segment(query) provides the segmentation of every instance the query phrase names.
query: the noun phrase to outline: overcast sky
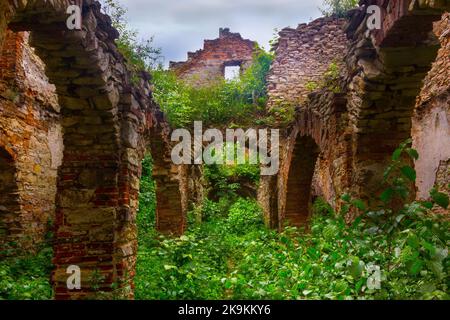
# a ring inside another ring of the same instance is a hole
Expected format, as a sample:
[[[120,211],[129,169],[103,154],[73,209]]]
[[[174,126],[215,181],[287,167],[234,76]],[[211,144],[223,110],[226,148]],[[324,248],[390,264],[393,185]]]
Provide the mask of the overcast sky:
[[[268,44],[273,35],[275,28],[281,29],[288,26],[295,27],[300,23],[308,22],[320,16],[319,8],[323,1],[319,0],[117,0],[128,9],[128,16],[131,26],[139,31],[141,39],[155,35],[155,46],[162,48],[166,66],[171,61],[179,61],[186,60],[188,51],[195,51],[203,47],[203,39],[214,39],[218,37],[219,27],[229,27],[232,32],[239,32],[245,38],[257,41],[260,45],[268,49]]]

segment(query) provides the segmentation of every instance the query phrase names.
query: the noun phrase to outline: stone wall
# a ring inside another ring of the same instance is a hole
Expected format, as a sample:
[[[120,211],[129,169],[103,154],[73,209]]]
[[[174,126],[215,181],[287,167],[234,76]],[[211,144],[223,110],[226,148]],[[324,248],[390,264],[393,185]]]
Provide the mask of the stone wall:
[[[446,191],[450,193],[448,186],[450,182],[450,78],[450,14],[446,13],[439,22],[435,24],[434,31],[441,43],[441,48],[431,70],[425,79],[424,86],[418,98],[413,120],[412,135],[414,142],[414,147],[419,151],[420,157],[415,164],[417,172],[417,197],[420,199],[428,199],[430,190],[433,186],[437,185],[441,191]]]
[[[351,162],[351,135],[348,129],[348,117],[345,111],[346,101],[344,93],[336,94],[327,90],[322,90],[315,93],[309,94],[304,106],[297,108],[295,120],[288,127],[282,131],[280,145],[280,170],[277,176],[262,177],[258,192],[258,199],[263,209],[265,220],[267,225],[281,230],[287,222],[296,226],[306,225],[311,213],[312,200],[314,196],[321,196],[337,209],[340,203],[336,197],[348,191],[351,176],[349,169]]]
[[[221,28],[219,32],[219,38],[212,40],[205,40],[203,49],[197,51],[188,53],[188,60],[185,62],[171,62],[170,67],[180,78],[194,85],[207,85],[212,83],[217,79],[224,79],[224,71],[226,66],[241,66],[241,72],[250,66],[253,60],[253,57],[256,51],[256,43],[250,40],[243,39],[239,33],[233,33],[227,28]]]
[[[393,152],[399,144],[411,136],[411,125],[415,102],[422,86],[422,82],[436,57],[439,44],[431,33],[433,22],[439,20],[443,12],[449,6],[442,2],[363,0],[360,7],[350,12],[349,20],[345,25],[346,40],[342,28],[342,22],[329,18],[320,19],[296,29],[286,29],[281,32],[274,63],[269,76],[269,108],[282,110],[289,107],[296,107],[294,120],[283,133],[281,155],[282,166],[276,182],[271,177],[263,178],[258,195],[268,225],[282,227],[285,219],[295,216],[294,224],[304,224],[310,213],[311,196],[321,195],[338,210],[339,204],[338,198],[344,191],[363,199],[371,198],[383,189],[381,182],[385,170]],[[448,140],[448,82],[448,50],[443,48],[428,81],[435,91],[432,100],[435,106],[422,113],[416,112],[419,121],[425,121],[418,135],[426,136],[421,148],[427,148],[432,154],[417,163],[419,172],[426,166],[427,173],[419,173],[419,185],[421,174],[431,181],[437,180],[441,187],[448,179],[448,148],[438,150],[441,141]],[[340,85],[344,103],[333,104],[336,95],[326,96],[327,90],[320,89],[308,96],[310,82],[319,83],[333,58],[338,58],[337,64],[342,68]],[[382,29],[367,33],[367,7],[374,3],[382,8]],[[446,46],[446,31],[441,31],[442,46]],[[449,26],[445,17],[441,25]],[[276,190],[277,196],[272,195],[269,190]],[[331,44],[329,49],[324,42]],[[344,66],[339,60],[345,61]]]
[[[317,19],[308,24],[300,24],[296,29],[288,28],[283,29],[279,34],[279,38],[275,47],[275,58],[268,77],[269,108],[290,105],[294,107],[300,105],[306,100],[307,96],[312,90],[308,89],[307,84],[318,83],[322,81],[324,74],[327,70],[332,62],[336,62],[341,67],[347,44],[347,40],[344,32],[342,28],[345,20],[330,17]]]
[[[310,95],[306,107],[302,108],[297,112],[296,119],[291,128],[283,149],[281,160],[280,172],[278,180],[278,219],[280,229],[287,219],[295,225],[303,225],[307,222],[310,215],[313,196],[321,196],[337,209],[339,204],[337,197],[347,191],[349,186],[349,178],[350,148],[347,124],[348,118],[345,112],[346,99],[344,94],[335,94],[324,90]]]
[[[335,62],[338,68],[343,69],[343,59],[347,46],[346,37],[343,28],[344,20],[333,18],[320,18],[308,24],[299,25],[296,29],[287,28],[282,30],[275,48],[275,59],[268,76],[268,89],[269,101],[268,108],[295,108],[295,120],[282,130],[280,154],[281,158],[280,171],[277,177],[263,177],[258,192],[258,198],[263,208],[267,225],[281,229],[287,221],[295,225],[302,225],[306,223],[311,212],[312,196],[323,196],[331,205],[338,206],[336,196],[347,190],[349,177],[346,171],[349,160],[349,148],[345,110],[345,94],[332,92],[328,87],[321,88],[325,79],[325,74],[329,69],[331,63]],[[333,84],[337,89],[341,87],[338,73]],[[316,84],[315,93],[308,85],[312,83]]]
[[[148,73],[132,74],[114,42],[118,35],[109,17],[101,13],[99,4],[91,0],[83,0],[83,28],[79,31],[68,31],[65,25],[67,0],[29,0],[13,1],[0,0],[0,46],[2,50],[0,92],[0,181],[2,185],[0,200],[0,230],[12,238],[28,238],[29,242],[39,240],[45,230],[44,224],[52,214],[56,180],[54,261],[55,268],[52,277],[57,299],[94,298],[98,293],[93,286],[92,274],[100,272],[102,278],[97,285],[100,292],[109,292],[116,288],[120,297],[132,297],[133,279],[137,247],[136,219],[142,158],[150,148],[155,164],[154,175],[157,182],[157,224],[161,232],[176,234],[184,232],[189,198],[202,198],[191,194],[198,184],[187,177],[200,176],[190,168],[174,166],[170,160],[170,129],[162,113],[152,100]],[[435,38],[430,36],[432,21],[439,20],[443,10],[426,1],[396,0],[362,0],[360,9],[354,11],[347,29],[349,47],[345,60],[345,84],[339,94],[323,89],[308,95],[308,81],[320,82],[331,61],[343,58],[347,43],[340,28],[342,21],[326,18],[282,32],[276,51],[277,57],[269,77],[269,93],[272,106],[287,103],[296,107],[295,118],[289,126],[283,128],[280,173],[275,177],[263,177],[258,195],[268,225],[281,228],[287,218],[295,224],[304,224],[309,217],[312,192],[319,193],[336,206],[335,197],[348,190],[358,196],[373,195],[380,186],[381,173],[392,152],[402,140],[411,136],[411,120],[417,95],[437,53],[438,45]],[[437,29],[444,47],[429,76],[415,111],[415,142],[421,152],[433,154],[417,162],[418,172],[428,178],[419,180],[419,193],[435,182],[443,188],[448,181],[448,155],[440,150],[436,142],[445,141],[448,122],[448,38],[446,15]],[[204,49],[192,54],[186,63],[176,63],[171,66],[189,80],[200,82],[222,76],[224,65],[238,63],[245,67],[254,53],[254,43],[224,29],[219,39],[206,41]],[[378,4],[384,8],[383,29],[366,38],[364,5]],[[68,291],[66,268],[73,264],[80,266],[82,273],[82,290]],[[6,32],[7,25],[15,32],[31,31],[30,44],[45,65],[46,78],[42,73],[43,65],[25,43],[26,33],[14,35]],[[64,152],[61,157],[61,129],[63,133]]]
[[[42,61],[34,54],[34,50],[28,46],[28,33],[15,34],[8,31],[0,59],[0,150],[1,155],[0,160],[0,222],[3,233],[0,237],[0,242],[2,246],[11,241],[16,242],[20,249],[30,250],[44,239],[45,233],[49,231],[49,221],[54,221],[57,170],[62,158],[62,138],[61,127],[59,123],[59,108],[54,86],[50,84],[44,73],[44,66]]]
[[[159,113],[160,119],[150,129],[148,133],[141,133],[146,138],[147,150],[151,153],[153,161],[153,177],[156,187],[156,211],[155,213],[157,230],[168,235],[180,235],[184,233],[187,221],[186,216],[188,208],[189,195],[188,188],[187,175],[184,166],[178,166],[173,164],[171,157],[172,144],[170,140],[171,130],[162,113]]]

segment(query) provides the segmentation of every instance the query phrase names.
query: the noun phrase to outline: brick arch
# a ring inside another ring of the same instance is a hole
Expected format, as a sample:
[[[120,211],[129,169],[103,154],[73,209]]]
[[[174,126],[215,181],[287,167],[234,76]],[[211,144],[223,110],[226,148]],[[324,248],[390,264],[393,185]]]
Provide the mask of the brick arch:
[[[382,0],[360,0],[360,7],[349,12],[350,21],[321,18],[307,24],[300,25],[295,29],[287,28],[282,30],[275,48],[275,59],[268,77],[269,108],[276,110],[291,105],[297,106],[296,119],[283,134],[281,168],[278,177],[262,177],[258,198],[263,208],[266,221],[269,226],[282,226],[286,207],[286,195],[289,191],[288,179],[294,146],[298,135],[311,137],[321,149],[314,181],[321,188],[325,199],[339,210],[339,196],[350,191],[355,197],[367,198],[380,189],[383,172],[393,151],[402,141],[411,136],[411,120],[417,95],[436,55],[440,42],[431,34],[433,22],[439,20],[443,12],[450,9],[448,1]],[[308,81],[319,82],[333,58],[342,69],[341,97],[319,94],[308,95]],[[367,7],[375,4],[382,8],[382,29],[371,31],[370,38],[366,36]],[[345,100],[330,108],[335,98]]]
[[[283,142],[286,146],[282,153],[281,164],[277,184],[278,196],[276,208],[278,213],[275,218],[278,222],[278,228],[282,229],[286,222],[298,226],[307,225],[311,213],[313,177],[318,175],[318,171],[323,176],[322,180],[329,180],[333,190],[332,195],[341,194],[348,188],[349,177],[346,171],[349,161],[348,152],[349,148],[347,128],[347,121],[345,105],[346,101],[344,94],[336,94],[324,90],[310,95],[306,106],[297,109],[295,122],[287,130],[285,141]],[[336,199],[329,195],[324,199],[337,207]],[[321,171],[316,168],[321,164],[327,169]]]
[[[285,206],[283,219],[291,225],[300,226],[307,224],[311,213],[311,196],[312,182],[316,164],[320,151],[319,147],[314,140],[314,139],[309,136],[298,136],[292,154],[292,158],[289,165],[289,171],[287,179],[287,189]]]
[[[2,249],[0,252],[0,257],[3,255],[9,253],[3,251],[7,249],[9,245],[9,243],[17,241],[20,235],[21,227],[20,221],[18,219],[20,212],[20,200],[17,183],[16,182],[16,170],[14,157],[6,149],[0,145],[0,246]]]
[[[365,198],[374,192],[379,191],[382,174],[392,153],[399,144],[411,136],[411,124],[415,103],[424,79],[436,57],[439,43],[432,33],[433,22],[439,20],[444,11],[450,9],[448,1],[376,0],[363,0],[360,9],[354,12],[346,31],[351,42],[346,58],[349,76],[347,85],[349,89],[348,99],[349,125],[354,128],[352,136],[353,141],[352,190],[355,195]],[[366,8],[370,5],[379,5],[382,10],[382,30],[372,30],[370,37],[366,37]]]
[[[34,1],[0,1],[1,12],[0,39],[3,43],[6,26],[15,31],[31,31],[31,44],[46,66],[46,73],[55,87],[61,109],[64,149],[63,161],[58,173],[56,204],[54,260],[55,267],[52,277],[56,299],[67,299],[95,297],[98,293],[93,288],[94,281],[100,292],[111,292],[114,283],[118,286],[117,294],[123,297],[132,297],[133,279],[137,247],[135,218],[138,203],[140,162],[144,153],[143,134],[147,127],[156,122],[156,107],[152,101],[148,76],[142,73],[137,82],[133,81],[125,60],[118,51],[114,41],[118,36],[118,32],[112,28],[110,18],[100,12],[100,3],[90,0],[83,0],[83,27],[81,31],[68,31],[64,22],[67,18],[66,9],[74,1],[62,0],[51,1],[38,0]],[[69,265],[78,265],[82,271],[82,290],[68,290],[66,283],[67,277],[66,270]]]

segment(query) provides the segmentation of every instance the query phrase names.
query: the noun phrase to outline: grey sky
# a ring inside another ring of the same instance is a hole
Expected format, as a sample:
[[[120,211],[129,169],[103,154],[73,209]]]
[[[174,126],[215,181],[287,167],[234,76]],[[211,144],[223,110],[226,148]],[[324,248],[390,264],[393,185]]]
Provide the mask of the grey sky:
[[[300,23],[308,22],[320,16],[320,7],[323,0],[117,0],[128,9],[128,16],[131,26],[140,32],[140,37],[145,38],[155,35],[155,46],[162,47],[166,65],[170,61],[178,61],[185,60],[187,51],[196,51],[202,47],[204,39],[214,39],[218,37],[218,31],[220,27],[229,27],[232,32],[240,32],[243,37],[254,40],[267,49],[269,41],[273,36],[274,27],[280,29],[288,26],[295,27]]]

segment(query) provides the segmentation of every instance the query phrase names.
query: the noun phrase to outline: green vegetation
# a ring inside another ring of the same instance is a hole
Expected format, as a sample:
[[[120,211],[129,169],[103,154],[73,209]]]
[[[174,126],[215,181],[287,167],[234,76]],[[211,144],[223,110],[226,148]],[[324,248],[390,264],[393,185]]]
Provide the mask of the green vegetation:
[[[151,155],[146,155],[142,163],[142,177],[140,183],[140,189],[139,206],[137,218],[139,237],[138,236],[139,246],[154,238],[156,234],[155,227],[156,194],[155,193],[155,182],[153,181],[152,174],[153,163]]]
[[[384,176],[384,192],[378,197],[365,202],[343,194],[341,212],[336,212],[321,198],[314,203],[313,217],[307,230],[287,227],[280,233],[269,229],[263,224],[262,210],[254,198],[241,195],[245,182],[257,187],[260,173],[257,165],[226,165],[205,167],[204,175],[209,187],[208,198],[189,214],[189,229],[183,236],[177,238],[161,236],[155,230],[155,184],[152,178],[152,159],[148,155],[144,160],[137,220],[139,248],[135,281],[135,298],[141,299],[449,299],[448,250],[450,232],[448,217],[431,214],[434,206],[449,207],[449,197],[435,189],[431,190],[430,201],[412,201],[410,191],[417,174],[409,164],[418,158],[417,151],[411,148],[411,141],[406,141],[394,153]],[[174,127],[187,127],[196,119],[220,127],[266,124],[279,119],[289,122],[293,117],[293,105],[275,107],[270,115],[263,114],[267,98],[266,78],[273,56],[261,50],[256,56],[254,65],[246,70],[239,81],[221,81],[208,87],[194,88],[178,80],[174,74],[159,68],[160,50],[152,48],[152,40],[139,42],[135,31],[129,29],[124,17],[126,11],[113,0],[106,0],[115,26],[122,34],[117,44],[135,71],[152,69],[154,96]],[[53,294],[50,282],[52,248],[44,245],[39,253],[21,257],[3,258],[0,262],[0,299],[51,299]],[[324,87],[338,93],[339,69],[337,63],[332,63],[321,83],[310,82],[306,85],[311,91]],[[355,0],[326,0],[329,14],[344,15],[345,11],[357,4]],[[345,218],[350,215],[357,216],[349,224]],[[380,270],[380,279],[373,274],[373,270]]]
[[[138,40],[138,31],[130,28],[126,17],[127,9],[115,0],[103,0],[103,7],[106,13],[111,17],[113,27],[117,29],[120,35],[116,42],[119,50],[128,61],[129,67],[133,72],[148,71],[160,67],[163,59],[161,52],[161,48],[156,48],[152,45],[154,40],[153,36],[148,39]]]
[[[22,256],[9,257],[0,259],[0,300],[43,300],[52,299],[53,295],[53,290],[50,284],[50,275],[53,268],[52,262],[53,251],[50,245],[45,245],[35,254],[29,254]]]
[[[200,87],[194,87],[178,79],[173,72],[159,69],[152,72],[153,96],[167,116],[169,121],[173,127],[183,127],[190,126],[195,121],[203,121],[204,126],[210,126],[225,127],[229,125],[239,126],[253,123],[256,118],[261,118],[264,112],[267,97],[266,88],[266,76],[268,72],[273,58],[271,54],[259,50],[255,56],[253,65],[242,74],[240,80],[232,81],[218,80],[208,86]]]
[[[342,92],[340,81],[341,70],[337,62],[333,61],[328,67],[326,72],[324,73],[323,78],[320,82],[310,81],[305,84],[305,87],[307,90],[312,92],[318,90],[325,89],[337,94]]]
[[[213,126],[224,127],[228,125],[246,126],[264,117],[265,106],[267,98],[266,85],[266,76],[270,68],[274,56],[257,47],[253,65],[245,71],[237,81],[231,81],[219,80],[209,86],[199,88],[191,86],[179,80],[174,73],[163,69],[161,49],[153,47],[153,37],[143,40],[139,40],[137,31],[130,28],[126,16],[127,11],[119,2],[112,0],[103,0],[106,13],[111,16],[113,26],[120,32],[120,37],[116,41],[119,50],[127,60],[130,68],[134,73],[134,78],[139,71],[148,71],[152,74],[153,94],[154,99],[165,113],[171,125],[175,128],[190,126],[195,121],[203,121],[205,126]]]
[[[359,0],[324,0],[323,2],[325,7],[321,9],[322,13],[327,16],[332,16],[332,15],[340,17],[345,17],[347,11],[352,9],[358,6]]]
[[[341,213],[335,213],[329,205],[320,199],[314,205],[314,213],[309,232],[288,227],[281,233],[267,229],[262,222],[261,211],[255,200],[226,196],[233,193],[236,186],[221,187],[224,196],[217,202],[206,200],[203,206],[203,223],[192,222],[187,233],[179,238],[168,238],[158,235],[140,242],[138,258],[135,295],[139,299],[448,299],[448,266],[449,220],[443,217],[430,214],[429,209],[436,205],[448,206],[448,196],[433,190],[431,202],[407,201],[409,185],[414,179],[414,169],[408,166],[407,156],[417,158],[417,152],[411,148],[408,140],[394,153],[392,164],[386,171],[385,179],[386,191],[370,208],[363,202],[346,195],[342,197],[344,204]],[[368,286],[372,279],[371,266],[378,266],[381,273],[381,289]],[[343,218],[350,210],[357,212],[360,216],[349,225]],[[212,173],[219,175],[222,171],[215,168]],[[214,181],[220,181],[216,175]]]

